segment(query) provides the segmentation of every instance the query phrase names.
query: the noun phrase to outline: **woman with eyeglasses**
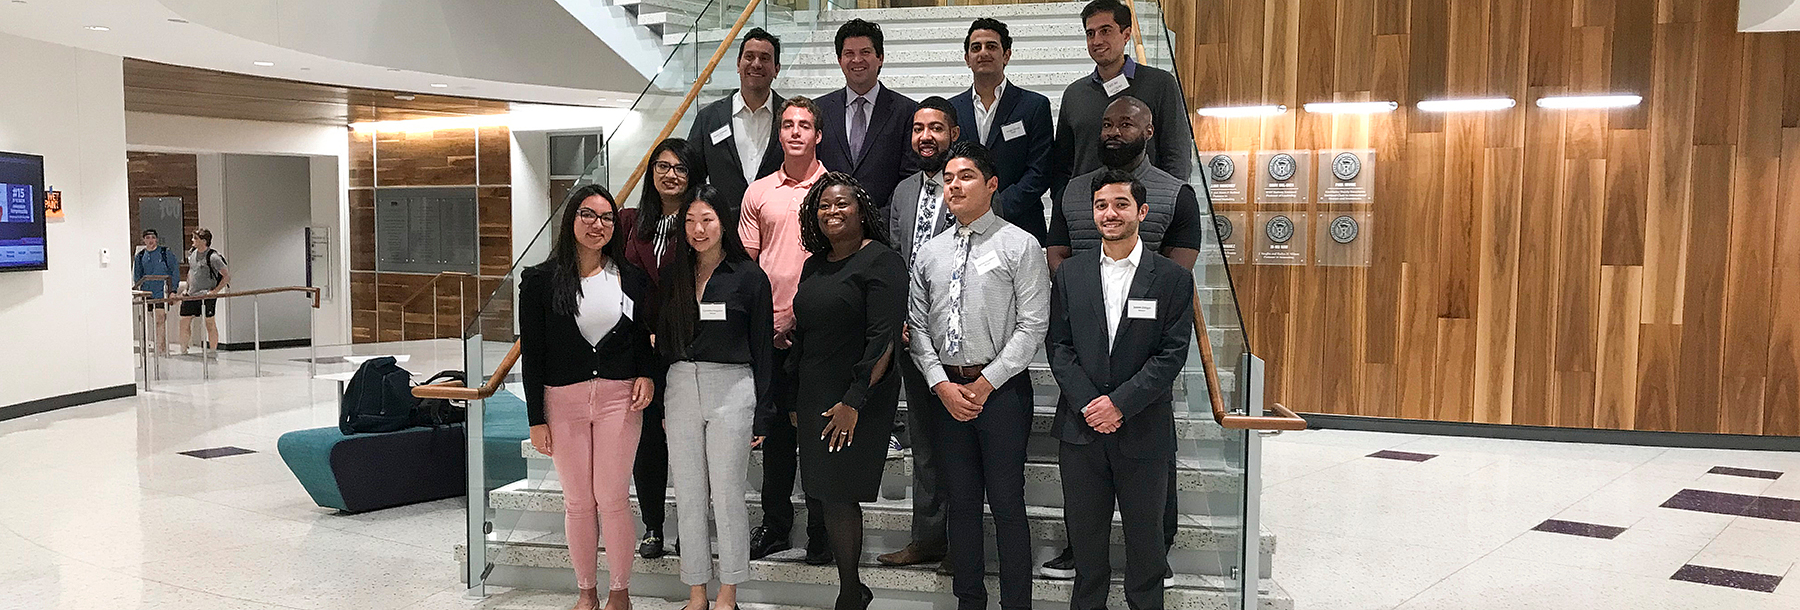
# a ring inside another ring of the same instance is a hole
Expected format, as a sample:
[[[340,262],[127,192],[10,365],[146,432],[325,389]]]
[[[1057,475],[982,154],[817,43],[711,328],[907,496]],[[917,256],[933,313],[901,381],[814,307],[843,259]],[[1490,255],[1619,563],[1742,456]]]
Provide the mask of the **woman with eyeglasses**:
[[[828,172],[814,184],[799,208],[801,241],[808,254],[794,301],[795,328],[790,362],[798,362],[797,428],[805,494],[820,503],[841,586],[834,610],[867,610],[874,597],[860,579],[857,567],[862,558],[863,522],[860,503],[877,500],[898,398],[899,380],[893,360],[907,355],[900,346],[909,279],[905,260],[886,244],[884,224],[868,193],[848,173]]]
[[[755,261],[748,256],[737,234],[737,216],[721,213],[713,204],[720,194],[707,184],[681,209],[686,240],[675,248],[675,260],[664,269],[657,300],[656,346],[667,362],[666,419],[669,437],[680,450],[669,454],[678,512],[682,582],[691,586],[687,610],[707,610],[707,587],[714,573],[708,517],[717,523],[719,593],[712,610],[734,610],[737,585],[750,579],[749,523],[746,504],[747,470],[753,435],[765,434],[773,403],[770,387],[773,376],[773,297],[769,279]]]
[[[575,610],[599,609],[596,572],[600,530],[604,530],[610,587],[604,610],[630,610],[629,585],[635,529],[629,501],[630,476],[642,425],[642,412],[655,397],[653,378],[661,376],[660,362],[651,346],[647,318],[653,293],[647,275],[623,257],[614,197],[602,186],[590,185],[574,190],[565,203],[549,259],[526,269],[521,275],[519,310],[522,371],[533,447],[552,458],[564,492],[566,538],[580,593]]]
[[[647,273],[653,290],[659,285],[661,270],[672,261],[683,239],[679,210],[694,199],[694,192],[705,180],[695,168],[695,159],[685,139],[668,137],[652,150],[651,163],[638,188],[640,199],[637,207],[620,211],[619,220],[624,232],[624,257]],[[644,430],[638,446],[634,475],[645,531],[637,551],[643,558],[656,558],[665,555],[664,528],[669,466],[662,399],[664,379],[658,377],[657,397],[644,412]]]

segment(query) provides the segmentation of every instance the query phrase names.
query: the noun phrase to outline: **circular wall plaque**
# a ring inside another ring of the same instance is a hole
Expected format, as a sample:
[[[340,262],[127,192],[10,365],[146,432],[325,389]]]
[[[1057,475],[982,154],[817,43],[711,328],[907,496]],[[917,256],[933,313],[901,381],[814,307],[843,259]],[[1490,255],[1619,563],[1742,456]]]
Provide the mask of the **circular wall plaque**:
[[[1293,236],[1295,227],[1291,220],[1285,215],[1278,215],[1268,221],[1265,228],[1266,235],[1273,242],[1279,244],[1286,244]]]
[[[1287,153],[1280,153],[1273,156],[1268,163],[1268,168],[1269,177],[1276,181],[1286,182],[1294,177],[1298,164],[1294,157]]]
[[[1335,218],[1329,225],[1329,233],[1333,240],[1340,244],[1347,244],[1355,240],[1359,234],[1359,223],[1352,217],[1348,215],[1342,215]]]

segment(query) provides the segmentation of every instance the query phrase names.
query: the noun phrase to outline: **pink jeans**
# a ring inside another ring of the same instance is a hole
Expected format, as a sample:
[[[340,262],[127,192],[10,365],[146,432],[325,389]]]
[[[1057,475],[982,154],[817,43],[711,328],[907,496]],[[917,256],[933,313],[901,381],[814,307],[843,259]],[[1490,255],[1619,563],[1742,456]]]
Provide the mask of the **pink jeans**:
[[[642,422],[641,412],[630,411],[632,380],[595,379],[571,385],[547,387],[545,399],[553,462],[564,491],[566,536],[579,587],[586,589],[596,589],[598,535],[596,513],[604,530],[611,591],[628,589],[634,555],[636,531],[629,500],[629,488]]]

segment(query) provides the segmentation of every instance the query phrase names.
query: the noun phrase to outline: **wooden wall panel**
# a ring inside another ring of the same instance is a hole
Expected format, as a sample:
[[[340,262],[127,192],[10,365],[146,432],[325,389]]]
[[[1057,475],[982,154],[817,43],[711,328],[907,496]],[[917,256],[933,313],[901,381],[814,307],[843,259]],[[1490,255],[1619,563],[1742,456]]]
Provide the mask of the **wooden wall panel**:
[[[192,154],[127,151],[129,233],[125,238],[130,245],[124,252],[134,252],[141,246],[140,199],[147,197],[180,197],[182,201],[182,233],[177,235],[158,235],[160,242],[179,255],[187,249],[188,235],[199,226],[197,156]],[[185,260],[180,264],[185,268]]]
[[[1311,205],[1307,212],[1350,209],[1373,213],[1371,265],[1365,268],[1237,266],[1232,270],[1252,347],[1269,363],[1268,396],[1302,411],[1529,425],[1756,434],[1800,434],[1800,308],[1778,305],[1800,285],[1800,33],[1738,33],[1733,0],[1201,0],[1168,14],[1181,42],[1178,64],[1192,107],[1279,102],[1295,110],[1258,119],[1198,119],[1195,139],[1208,149],[1374,148],[1379,162],[1372,206]],[[1534,107],[1542,95],[1636,92],[1645,103],[1630,109],[1557,111]],[[1412,108],[1423,98],[1501,95],[1519,100],[1511,111],[1436,116]],[[1310,115],[1300,105],[1329,100],[1393,100],[1401,109],[1379,116]],[[1259,211],[1253,203],[1220,209]]]

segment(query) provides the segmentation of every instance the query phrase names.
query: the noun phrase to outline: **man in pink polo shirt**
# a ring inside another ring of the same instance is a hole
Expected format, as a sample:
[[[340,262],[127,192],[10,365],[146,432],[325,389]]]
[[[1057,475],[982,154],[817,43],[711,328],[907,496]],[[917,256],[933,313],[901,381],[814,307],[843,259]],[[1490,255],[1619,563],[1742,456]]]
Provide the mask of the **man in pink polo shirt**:
[[[764,520],[751,534],[750,556],[755,560],[789,548],[794,517],[791,499],[797,466],[796,430],[792,423],[794,380],[783,372],[794,324],[793,303],[807,253],[800,241],[799,208],[812,185],[827,172],[817,158],[817,147],[821,140],[820,108],[806,96],[788,99],[779,119],[779,142],[784,156],[781,170],[750,183],[743,197],[738,232],[749,255],[756,259],[771,283],[774,304],[775,382],[775,413],[756,420],[769,422],[766,430],[757,431],[764,452],[762,498]],[[809,500],[807,563],[820,566],[833,561],[822,522],[822,511]]]

